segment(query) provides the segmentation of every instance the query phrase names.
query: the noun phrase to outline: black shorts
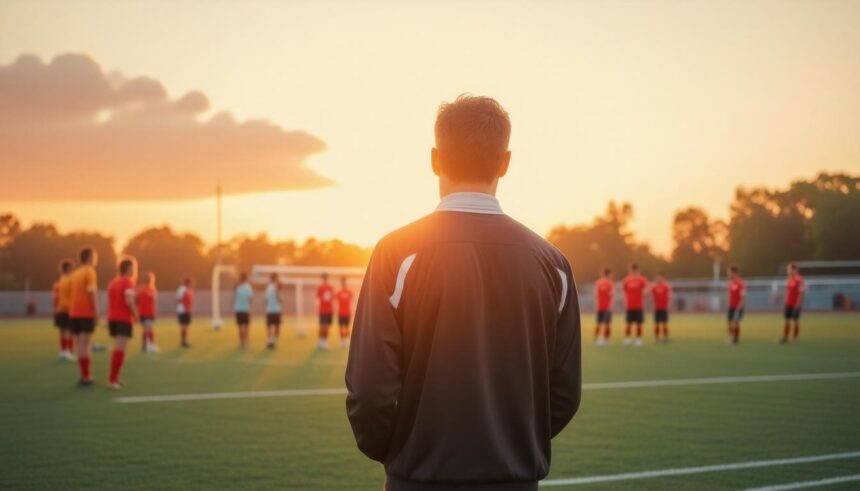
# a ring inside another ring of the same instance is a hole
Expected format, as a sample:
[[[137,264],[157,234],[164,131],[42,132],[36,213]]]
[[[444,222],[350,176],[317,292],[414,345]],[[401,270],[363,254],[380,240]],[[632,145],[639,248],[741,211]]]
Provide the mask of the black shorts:
[[[109,331],[111,337],[122,336],[132,338],[132,325],[131,323],[116,321],[109,321],[108,325]]]
[[[155,317],[153,316],[140,316],[140,319],[142,326],[147,327],[151,327],[154,323]]]
[[[280,326],[282,321],[280,313],[266,313],[266,322],[267,326]]]
[[[250,322],[250,316],[249,312],[235,312],[235,319],[237,324],[242,325],[248,325]]]
[[[338,318],[338,322],[340,326],[347,326],[349,325],[351,320],[351,316],[349,315],[339,315]]]
[[[739,322],[743,317],[744,313],[743,308],[728,308],[727,320],[730,322]]]
[[[642,324],[644,321],[644,314],[642,309],[637,309],[633,310],[626,310],[626,319],[627,323],[635,323]]]
[[[177,318],[179,323],[182,324],[186,325],[191,323],[191,318],[192,320],[191,314],[186,312],[187,313],[182,313],[178,314]]]
[[[96,322],[94,318],[70,318],[69,323],[69,327],[72,332],[76,334],[86,333],[90,333],[94,332]]]
[[[68,330],[70,327],[70,320],[68,312],[56,312],[54,315],[54,326],[62,330]]]
[[[326,314],[321,313],[320,315],[319,313],[319,323],[322,325],[331,325],[332,323],[333,318],[333,314],[330,313]]]
[[[597,313],[597,324],[607,324],[611,323],[612,312],[609,310],[598,310]]]
[[[784,311],[784,316],[785,320],[794,320],[796,321],[800,319],[801,311],[801,307],[795,307],[785,306]]]
[[[655,319],[655,323],[668,323],[669,318],[669,314],[667,310],[661,310],[663,309],[659,310],[656,310],[655,313],[654,317]]]

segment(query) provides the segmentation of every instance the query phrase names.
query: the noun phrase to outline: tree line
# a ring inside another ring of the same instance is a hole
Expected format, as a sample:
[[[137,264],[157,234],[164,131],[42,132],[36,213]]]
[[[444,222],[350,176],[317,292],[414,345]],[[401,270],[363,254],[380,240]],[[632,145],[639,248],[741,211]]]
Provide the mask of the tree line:
[[[860,260],[860,177],[823,173],[812,179],[794,181],[787,189],[737,188],[726,220],[715,219],[697,206],[686,207],[675,212],[672,228],[673,249],[667,257],[656,254],[629,230],[635,212],[631,204],[610,202],[605,212],[588,224],[554,227],[546,237],[570,260],[576,277],[583,282],[592,281],[604,267],[610,267],[620,276],[632,262],[638,263],[647,275],[662,271],[671,277],[710,277],[714,263],[735,264],[748,276],[777,274],[786,262],[800,260]],[[364,266],[369,260],[372,249],[338,240],[274,241],[264,234],[235,236],[220,248],[207,246],[200,237],[161,226],[146,229],[131,238],[118,252],[138,257],[142,270],[154,272],[164,287],[177,286],[183,277],[190,276],[202,287],[208,287],[212,268],[219,253],[225,262],[248,272],[253,264]],[[13,214],[0,214],[0,289],[48,289],[56,277],[56,264],[62,258],[71,257],[85,244],[94,247],[100,255],[99,274],[104,280],[113,276],[117,255],[113,238],[96,232],[60,233],[53,224],[40,223],[24,228]]]
[[[177,287],[184,277],[192,277],[200,288],[208,288],[213,267],[219,254],[224,263],[236,265],[240,270],[249,271],[254,264],[365,266],[373,249],[337,240],[320,240],[312,238],[300,243],[291,240],[274,241],[264,234],[253,236],[242,235],[233,238],[219,248],[215,246],[208,247],[200,237],[194,234],[178,232],[167,226],[147,228],[131,238],[119,251],[120,255],[131,255],[137,258],[142,272],[150,271],[156,274],[158,283],[166,288]],[[15,215],[0,213],[0,289],[19,290],[29,287],[34,290],[49,290],[57,275],[57,263],[64,258],[75,259],[76,252],[86,245],[92,247],[99,253],[98,275],[102,283],[113,277],[118,256],[114,246],[114,238],[95,232],[60,233],[53,224],[37,223],[28,228],[23,228]]]
[[[744,275],[752,276],[782,274],[781,268],[788,262],[803,260],[860,260],[860,177],[843,174],[823,173],[812,179],[795,181],[785,189],[737,188],[726,220],[715,219],[700,207],[689,206],[675,212],[672,227],[673,249],[668,257],[653,253],[647,243],[639,241],[628,229],[635,212],[630,204],[610,202],[605,213],[589,224],[556,227],[548,234],[548,240],[558,247],[570,261],[576,277],[583,281],[593,281],[604,267],[612,268],[617,275],[624,274],[630,263],[637,262],[649,276],[661,270],[671,277],[710,277],[714,262],[737,265]]]

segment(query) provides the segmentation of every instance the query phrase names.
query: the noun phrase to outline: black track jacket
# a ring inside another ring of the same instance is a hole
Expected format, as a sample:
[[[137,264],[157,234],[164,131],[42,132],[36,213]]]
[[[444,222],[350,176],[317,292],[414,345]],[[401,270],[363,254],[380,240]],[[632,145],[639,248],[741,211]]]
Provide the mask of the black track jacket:
[[[579,407],[581,388],[581,347],[579,303],[570,267],[560,252],[539,236],[502,213],[494,197],[476,193],[457,193],[446,196],[435,212],[386,236],[376,246],[360,292],[346,373],[347,413],[360,451],[385,465],[387,491],[451,489],[533,490],[550,469],[551,439],[567,425]]]

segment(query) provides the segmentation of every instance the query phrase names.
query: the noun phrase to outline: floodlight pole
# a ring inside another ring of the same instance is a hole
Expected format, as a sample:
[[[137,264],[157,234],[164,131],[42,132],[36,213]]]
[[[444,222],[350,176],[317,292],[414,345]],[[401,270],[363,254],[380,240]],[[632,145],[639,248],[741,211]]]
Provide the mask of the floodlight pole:
[[[219,181],[216,190],[216,232],[217,238],[216,261],[218,265],[222,265],[222,189]]]

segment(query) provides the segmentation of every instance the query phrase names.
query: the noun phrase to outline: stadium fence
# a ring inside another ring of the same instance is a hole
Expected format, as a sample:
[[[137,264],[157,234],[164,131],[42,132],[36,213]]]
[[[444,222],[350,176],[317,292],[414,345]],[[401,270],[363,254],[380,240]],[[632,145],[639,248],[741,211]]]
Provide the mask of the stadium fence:
[[[283,305],[285,316],[313,315],[315,311],[316,291],[322,270],[330,273],[330,283],[337,288],[342,274],[349,278],[348,283],[357,295],[365,268],[336,268],[269,266],[259,266],[252,269],[251,280],[255,290],[252,314],[256,316],[264,315],[263,292],[270,273],[277,272],[284,288]],[[805,310],[828,311],[857,310],[860,306],[860,275],[848,277],[828,278],[806,278],[807,291],[803,306]],[[726,280],[696,279],[670,280],[673,290],[673,312],[720,312],[726,308]],[[761,277],[744,279],[748,289],[746,310],[752,312],[781,311],[785,292],[785,277]],[[33,302],[34,311],[33,316],[48,317],[52,314],[52,296],[50,291],[0,291],[0,317],[23,317],[28,315],[27,302]],[[174,289],[160,291],[158,295],[158,316],[171,318],[176,312],[176,295]],[[195,292],[194,316],[213,316],[213,292],[204,290]],[[229,320],[232,316],[232,289],[235,282],[231,280],[217,294],[218,313]],[[578,288],[582,310],[588,312],[594,311],[593,283],[579,283]],[[618,281],[614,311],[621,311],[623,307],[620,286]],[[103,290],[100,294],[100,304],[104,312],[106,305],[106,295]],[[651,309],[649,298],[646,308]],[[311,268],[300,270],[289,268]]]
[[[803,306],[804,310],[829,311],[855,310],[860,306],[860,276],[842,277],[835,278],[805,278],[806,290]],[[727,280],[699,279],[669,280],[673,289],[672,310],[680,312],[720,312],[727,308]],[[744,279],[747,290],[745,310],[751,312],[777,311],[783,309],[786,277],[758,277]],[[579,284],[579,293],[582,311],[594,311],[594,283]],[[621,288],[619,280],[616,290],[614,310],[623,311],[623,302]],[[647,302],[646,309],[651,309],[650,298],[646,298]]]

